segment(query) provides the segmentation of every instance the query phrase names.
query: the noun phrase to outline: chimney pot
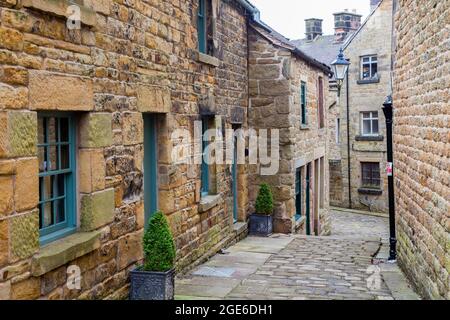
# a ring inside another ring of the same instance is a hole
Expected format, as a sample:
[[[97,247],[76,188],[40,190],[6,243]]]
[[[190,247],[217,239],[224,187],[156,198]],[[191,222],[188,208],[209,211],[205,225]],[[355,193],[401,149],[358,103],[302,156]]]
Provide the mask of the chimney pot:
[[[306,32],[305,32],[307,40],[312,41],[323,34],[322,29],[322,24],[323,20],[321,19],[311,18],[305,20],[306,28]]]

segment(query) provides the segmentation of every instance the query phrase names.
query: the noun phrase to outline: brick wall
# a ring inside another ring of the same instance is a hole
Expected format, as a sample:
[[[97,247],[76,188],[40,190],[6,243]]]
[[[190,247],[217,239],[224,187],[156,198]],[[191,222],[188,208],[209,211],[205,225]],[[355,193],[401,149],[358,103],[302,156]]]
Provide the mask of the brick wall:
[[[245,11],[232,1],[215,1],[217,13],[215,33],[218,45],[214,57],[200,57],[197,51],[197,1],[96,1],[84,0],[81,12],[82,30],[68,30],[64,16],[68,1],[31,1],[1,0],[0,5],[0,241],[0,299],[40,298],[59,299],[82,298],[87,299],[127,297],[128,289],[128,273],[142,258],[141,244],[144,222],[143,160],[144,154],[143,112],[158,113],[158,144],[159,206],[169,218],[177,248],[177,269],[182,270],[208,257],[234,239],[231,208],[229,204],[231,179],[228,168],[216,166],[212,177],[217,195],[215,203],[201,203],[199,166],[178,165],[172,162],[171,155],[174,145],[169,138],[174,129],[184,128],[193,134],[194,121],[201,119],[200,110],[201,105],[212,110],[217,126],[231,127],[230,116],[237,108],[244,113],[242,127],[246,124],[247,92],[247,36]],[[39,246],[39,193],[37,141],[37,115],[47,111],[74,112],[77,124],[77,182],[78,232],[69,238]],[[239,221],[245,221],[247,213],[246,167],[239,168]],[[81,290],[70,290],[65,285],[68,265],[78,265],[82,273]]]
[[[395,25],[396,46],[394,72],[394,150],[399,262],[402,268],[423,295],[428,298],[437,299],[450,299],[450,176],[450,127],[449,122],[450,110],[449,41],[448,18],[450,14],[450,3],[446,1],[437,1],[398,0],[396,4]]]

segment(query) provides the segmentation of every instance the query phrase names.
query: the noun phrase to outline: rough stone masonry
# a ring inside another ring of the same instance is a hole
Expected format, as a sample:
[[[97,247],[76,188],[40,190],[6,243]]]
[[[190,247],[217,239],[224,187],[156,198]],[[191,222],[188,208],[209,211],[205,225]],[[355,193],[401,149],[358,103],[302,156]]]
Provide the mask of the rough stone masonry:
[[[450,12],[450,2],[437,0],[424,1],[412,0],[396,0],[395,5],[395,39],[396,45],[394,71],[394,147],[395,177],[398,235],[398,253],[401,266],[425,298],[450,300],[450,117],[450,72],[449,48],[450,42],[448,24]]]

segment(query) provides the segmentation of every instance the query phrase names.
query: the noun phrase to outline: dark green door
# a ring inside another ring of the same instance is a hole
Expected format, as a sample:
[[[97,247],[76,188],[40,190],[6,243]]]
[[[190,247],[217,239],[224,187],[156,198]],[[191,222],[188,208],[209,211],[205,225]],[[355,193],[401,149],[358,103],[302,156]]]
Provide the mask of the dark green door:
[[[145,114],[144,117],[144,197],[145,219],[145,226],[147,227],[148,220],[158,209],[158,195],[157,172],[157,141],[156,120],[156,116],[151,114]]]
[[[306,188],[305,193],[306,193],[305,197],[306,207],[305,205],[306,223],[306,235],[311,235],[310,213],[310,190],[311,170],[311,166],[309,163],[306,168]]]
[[[296,179],[295,183],[296,189],[296,217],[295,215],[296,220],[299,220],[301,218],[302,214],[302,202],[301,204],[302,198],[302,181],[301,168],[298,168],[296,171]]]
[[[238,165],[237,163],[238,159],[237,155],[238,153],[237,146],[237,137],[235,134],[233,139],[234,141],[233,159],[232,170],[232,177],[233,209],[233,216],[234,222],[237,222],[238,218],[238,180]]]

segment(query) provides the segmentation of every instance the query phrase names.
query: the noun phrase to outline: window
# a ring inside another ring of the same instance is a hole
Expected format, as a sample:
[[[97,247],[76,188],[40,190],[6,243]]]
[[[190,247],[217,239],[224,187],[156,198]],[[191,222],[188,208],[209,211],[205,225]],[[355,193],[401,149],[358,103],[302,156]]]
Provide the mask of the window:
[[[208,118],[203,118],[202,121],[202,149],[203,157],[202,155],[201,174],[201,192],[202,196],[208,195],[209,193],[209,168],[207,158],[207,148],[209,144],[209,137],[206,136],[206,132],[208,131]]]
[[[300,97],[301,109],[301,124],[303,125],[307,125],[307,98],[306,83],[302,81],[301,84],[301,93]]]
[[[378,112],[362,112],[361,115],[361,134],[364,136],[378,136],[379,134],[379,123]]]
[[[211,0],[199,0],[198,13],[197,25],[198,33],[198,50],[202,53],[212,55],[212,46],[213,48],[212,41],[212,9]]]
[[[378,75],[377,56],[367,56],[361,58],[361,79],[364,80],[368,80],[375,79],[379,76]]]
[[[323,82],[323,78],[321,77],[319,77],[319,82],[318,86],[319,92],[318,113],[319,128],[324,128],[324,97]]]
[[[340,144],[340,118],[337,118],[336,121],[336,144]]]
[[[361,163],[362,173],[362,186],[365,188],[379,188],[381,184],[380,169],[380,164],[378,163],[367,162],[363,162]]]
[[[38,115],[38,149],[39,171],[39,226],[41,239],[41,243],[46,243],[57,239],[75,231],[76,227],[76,207],[75,184],[75,127],[73,118],[71,116],[62,114]]]
[[[298,168],[296,171],[296,178],[295,182],[296,190],[296,213],[295,217],[297,221],[298,220],[302,217],[302,195],[301,197],[302,189],[302,179],[301,168]]]

